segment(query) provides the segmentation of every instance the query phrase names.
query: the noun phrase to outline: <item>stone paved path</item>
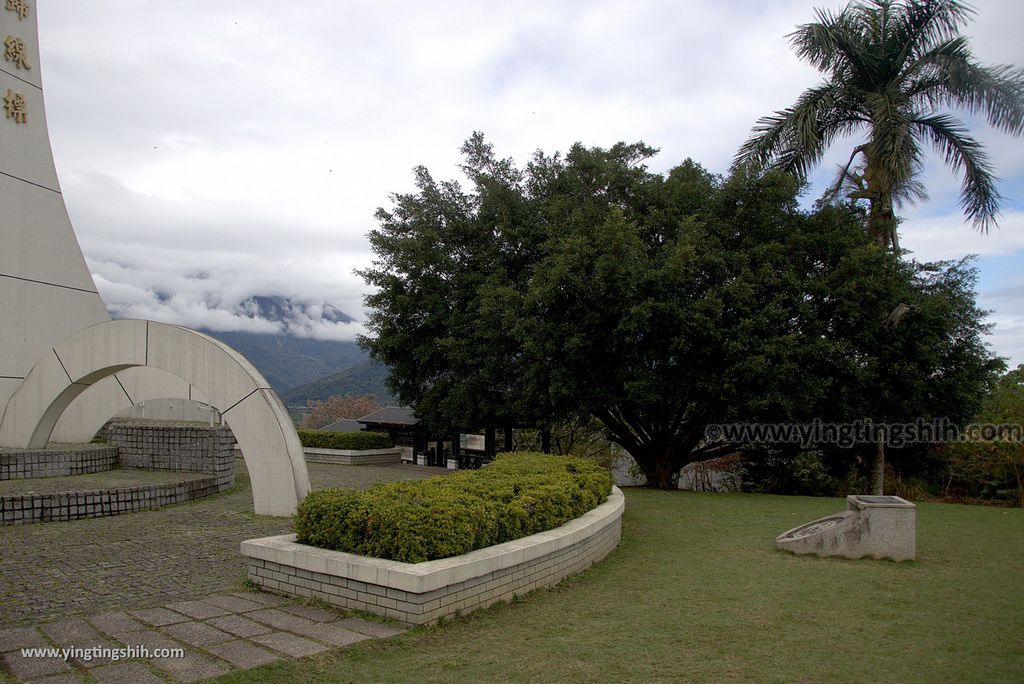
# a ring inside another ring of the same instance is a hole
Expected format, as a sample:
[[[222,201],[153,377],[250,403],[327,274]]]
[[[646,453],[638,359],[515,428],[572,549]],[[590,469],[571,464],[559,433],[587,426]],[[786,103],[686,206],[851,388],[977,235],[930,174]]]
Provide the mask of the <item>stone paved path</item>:
[[[214,677],[235,669],[247,669],[280,660],[300,658],[372,638],[385,638],[403,632],[401,628],[351,617],[345,619],[340,613],[265,593],[233,592],[143,609],[126,609],[87,616],[67,618],[34,626],[0,629],[0,661],[13,681],[59,683],[83,682],[154,683],[169,681],[192,682]],[[30,657],[22,649],[49,649],[83,649],[67,658],[58,656]],[[86,649],[126,649],[115,659],[95,656]],[[160,652],[156,649],[181,649],[177,652]]]
[[[127,682],[195,681],[281,659],[303,657],[368,638],[389,636],[399,631],[385,624],[344,617],[341,613],[266,594],[243,591],[246,575],[238,544],[245,539],[289,532],[291,520],[254,515],[248,476],[241,458],[236,461],[236,487],[225,494],[167,508],[111,517],[28,525],[0,526],[0,681],[80,682]],[[348,466],[309,464],[312,487],[366,487],[376,482],[421,478],[445,472],[418,466]],[[183,648],[184,658],[127,658],[120,661],[21,657],[22,647]]]
[[[156,510],[102,518],[0,527],[0,628],[33,624],[69,616],[156,606],[240,590],[247,574],[238,544],[246,539],[290,532],[290,520],[254,515],[248,476],[241,459],[236,460],[236,488],[222,495]],[[309,473],[314,488],[343,486],[363,488],[375,482],[425,477],[440,472],[436,469],[413,466],[349,466],[310,464]]]

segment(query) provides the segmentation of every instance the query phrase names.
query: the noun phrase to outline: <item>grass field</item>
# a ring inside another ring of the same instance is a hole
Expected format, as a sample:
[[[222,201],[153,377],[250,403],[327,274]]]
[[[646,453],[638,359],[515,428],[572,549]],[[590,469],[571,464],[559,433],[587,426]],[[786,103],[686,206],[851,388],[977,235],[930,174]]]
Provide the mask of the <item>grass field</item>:
[[[1024,677],[1024,510],[924,503],[918,509],[918,558],[917,562],[853,561],[794,556],[773,550],[773,537],[799,523],[846,508],[844,500],[754,495],[724,495],[628,490],[621,546],[603,562],[555,587],[457,619],[442,627],[420,628],[388,641],[366,643],[313,658],[236,673],[222,681],[310,682],[693,681],[865,682],[870,681],[1022,681]]]

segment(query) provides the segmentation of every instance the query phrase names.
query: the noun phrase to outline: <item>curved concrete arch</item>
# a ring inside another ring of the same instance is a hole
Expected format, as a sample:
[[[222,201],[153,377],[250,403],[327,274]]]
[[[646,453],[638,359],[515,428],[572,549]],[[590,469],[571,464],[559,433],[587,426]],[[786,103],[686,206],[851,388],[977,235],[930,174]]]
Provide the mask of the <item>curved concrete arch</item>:
[[[72,402],[90,386],[125,369],[143,367],[160,369],[193,385],[218,409],[238,440],[251,477],[255,513],[270,515],[291,515],[310,488],[302,448],[287,412],[265,379],[245,358],[219,341],[186,328],[149,321],[102,321],[69,336],[33,367],[9,401],[0,423],[0,443],[35,449],[46,445],[59,418]]]

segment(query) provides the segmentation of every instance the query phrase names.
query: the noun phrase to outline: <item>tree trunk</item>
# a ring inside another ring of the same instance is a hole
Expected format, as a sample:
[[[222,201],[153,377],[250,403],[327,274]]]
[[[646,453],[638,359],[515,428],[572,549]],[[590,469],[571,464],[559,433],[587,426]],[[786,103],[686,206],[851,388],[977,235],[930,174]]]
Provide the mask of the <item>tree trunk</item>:
[[[873,495],[884,495],[884,489],[885,451],[885,441],[879,436],[876,445],[876,450],[872,465],[871,488]]]
[[[867,226],[870,233],[884,249],[895,252],[898,248],[898,239],[896,235],[896,222],[894,212],[892,196],[890,192],[882,190],[871,194],[876,198],[871,200]]]
[[[673,489],[677,486],[675,479],[678,469],[673,467],[672,459],[668,458],[661,458],[654,465],[653,479],[649,474],[647,486],[659,489]]]

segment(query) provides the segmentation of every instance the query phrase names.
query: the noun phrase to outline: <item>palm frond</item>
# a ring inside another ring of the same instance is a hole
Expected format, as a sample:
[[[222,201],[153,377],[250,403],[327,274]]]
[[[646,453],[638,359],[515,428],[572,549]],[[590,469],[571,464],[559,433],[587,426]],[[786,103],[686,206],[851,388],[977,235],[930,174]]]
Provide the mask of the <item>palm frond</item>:
[[[834,80],[853,80],[871,72],[870,56],[862,39],[862,34],[856,25],[855,18],[849,8],[838,14],[823,10],[815,10],[819,21],[798,26],[796,30],[787,36],[798,57],[812,65],[819,70],[831,74]]]
[[[888,93],[882,94],[871,94],[866,97],[866,102],[871,113],[872,127],[872,137],[867,154],[873,178],[883,187],[893,190],[903,185],[921,166],[921,150],[910,129],[910,118]]]
[[[828,145],[840,134],[850,132],[867,123],[867,118],[861,114],[845,92],[830,82],[804,92],[794,106],[758,120],[751,135],[736,155],[735,163],[753,163],[760,167],[773,166],[805,177],[811,167],[819,161]]]
[[[909,77],[905,85],[906,95],[915,106],[936,109],[945,106],[964,109],[973,114],[984,114],[993,127],[1013,135],[1024,133],[1024,69],[1003,65],[987,67],[976,63],[965,38],[959,37],[945,41],[919,56],[907,69]]]
[[[930,47],[958,36],[961,28],[974,18],[976,10],[967,4],[953,0],[917,0],[902,5],[899,17],[899,33],[908,46],[912,46],[912,53],[907,57],[916,58],[920,51],[927,51]]]
[[[981,144],[968,135],[967,129],[948,115],[936,114],[912,119],[911,124],[919,133],[930,138],[933,144],[944,157],[945,163],[956,172],[963,172],[963,177],[960,206],[978,229],[985,233],[995,223],[1001,198],[995,186],[997,179]]]

